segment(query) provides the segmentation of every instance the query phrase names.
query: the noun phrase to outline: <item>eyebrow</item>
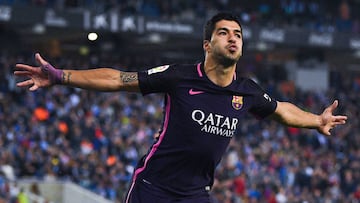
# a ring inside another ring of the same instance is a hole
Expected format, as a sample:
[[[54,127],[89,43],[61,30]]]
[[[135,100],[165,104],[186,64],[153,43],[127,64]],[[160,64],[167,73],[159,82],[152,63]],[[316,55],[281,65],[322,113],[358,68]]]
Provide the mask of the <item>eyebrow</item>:
[[[227,28],[225,27],[221,27],[216,30],[219,31],[223,30],[229,32],[227,31],[231,31]],[[241,30],[242,29],[234,29],[234,32],[241,33],[242,33]]]

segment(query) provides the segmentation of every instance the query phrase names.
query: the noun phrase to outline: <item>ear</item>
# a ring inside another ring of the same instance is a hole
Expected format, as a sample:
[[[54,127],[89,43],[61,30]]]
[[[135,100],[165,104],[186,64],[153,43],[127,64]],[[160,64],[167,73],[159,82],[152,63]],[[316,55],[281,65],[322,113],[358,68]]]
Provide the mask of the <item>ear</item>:
[[[210,47],[210,41],[208,40],[204,40],[203,43],[203,48],[205,52],[209,51]]]

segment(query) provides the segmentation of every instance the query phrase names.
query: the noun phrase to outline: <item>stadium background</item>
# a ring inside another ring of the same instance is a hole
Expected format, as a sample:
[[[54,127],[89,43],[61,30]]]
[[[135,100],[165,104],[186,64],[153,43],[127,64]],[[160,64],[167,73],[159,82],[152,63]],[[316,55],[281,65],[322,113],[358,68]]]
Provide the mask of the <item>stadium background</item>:
[[[187,0],[111,0],[107,1],[85,0],[0,0],[0,199],[4,202],[24,201],[27,197],[32,202],[79,202],[83,196],[89,196],[86,202],[120,201],[126,190],[135,163],[146,151],[151,144],[162,119],[162,95],[153,95],[143,98],[137,94],[115,93],[103,93],[60,87],[54,87],[33,92],[14,87],[17,80],[12,74],[15,63],[34,63],[33,56],[38,51],[55,66],[63,68],[88,68],[104,66],[127,70],[139,70],[169,63],[195,63],[203,60],[202,39],[202,26],[206,18],[220,10],[231,10],[240,15],[244,28],[244,56],[238,64],[240,71],[258,82],[272,95],[280,100],[293,102],[305,109],[318,113],[335,98],[340,100],[340,106],[336,113],[349,115],[349,123],[333,130],[333,136],[326,138],[313,130],[288,128],[266,120],[261,122],[249,117],[242,121],[241,132],[233,140],[216,173],[216,181],[212,192],[213,202],[356,202],[360,200],[360,162],[359,107],[358,102],[360,87],[360,2],[356,0],[341,1],[309,0],[246,1],[224,0],[195,1]],[[89,32],[97,32],[99,37],[95,42],[86,39]],[[97,196],[87,195],[89,191]]]

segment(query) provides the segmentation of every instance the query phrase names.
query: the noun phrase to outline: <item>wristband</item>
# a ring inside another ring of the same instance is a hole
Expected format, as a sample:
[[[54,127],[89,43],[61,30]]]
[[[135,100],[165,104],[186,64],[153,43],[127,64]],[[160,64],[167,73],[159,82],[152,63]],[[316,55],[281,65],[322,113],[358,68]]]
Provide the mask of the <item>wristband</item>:
[[[48,75],[48,79],[50,80],[51,84],[61,84],[62,82],[62,80],[63,70],[54,68],[51,64],[47,63],[49,64],[43,65],[41,67],[42,72],[43,72]]]

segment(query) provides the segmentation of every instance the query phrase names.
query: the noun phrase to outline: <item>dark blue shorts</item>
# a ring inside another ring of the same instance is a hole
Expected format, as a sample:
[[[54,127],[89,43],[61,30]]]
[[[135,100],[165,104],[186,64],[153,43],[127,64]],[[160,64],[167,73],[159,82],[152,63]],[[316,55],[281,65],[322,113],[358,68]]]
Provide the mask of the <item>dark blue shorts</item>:
[[[146,183],[142,181],[136,181],[136,184],[132,183],[132,184],[125,199],[124,203],[210,203],[210,198],[209,194],[204,192],[204,193],[198,196],[192,197],[177,197],[167,193],[159,188],[154,186],[151,184]]]

